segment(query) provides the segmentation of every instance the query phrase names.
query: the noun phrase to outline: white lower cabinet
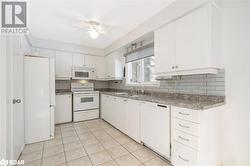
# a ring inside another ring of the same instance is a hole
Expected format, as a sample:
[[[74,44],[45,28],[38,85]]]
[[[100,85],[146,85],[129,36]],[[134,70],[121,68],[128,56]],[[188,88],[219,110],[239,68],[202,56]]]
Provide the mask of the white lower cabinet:
[[[167,158],[170,158],[170,111],[169,106],[162,105],[154,103],[146,102],[142,102],[141,109],[141,141],[147,146],[148,146],[159,153],[160,154]]]
[[[55,116],[55,124],[65,123],[67,122],[71,122],[72,120],[72,95],[70,94],[58,94],[57,96],[56,94],[56,99]]]
[[[138,142],[140,142],[140,102],[135,100],[132,100],[124,98],[107,95],[101,95],[101,112],[102,118],[124,133],[126,134],[133,139]]]
[[[140,102],[136,100],[132,100],[128,99],[127,101],[126,110],[126,131],[125,133],[136,141],[139,142],[140,142],[140,110],[141,112],[140,106]]]
[[[220,157],[219,148],[219,120],[220,108],[213,108],[206,110],[194,110],[182,108],[171,106],[171,121],[172,151],[171,161],[174,166],[193,165],[198,165],[196,166],[202,165],[217,166],[221,165],[219,155]]]

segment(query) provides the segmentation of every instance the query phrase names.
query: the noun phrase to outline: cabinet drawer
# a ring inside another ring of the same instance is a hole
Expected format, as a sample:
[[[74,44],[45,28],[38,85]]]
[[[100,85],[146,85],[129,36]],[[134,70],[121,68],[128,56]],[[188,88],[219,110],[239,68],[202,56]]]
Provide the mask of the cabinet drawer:
[[[191,166],[197,165],[198,156],[198,152],[195,150],[185,146],[175,141],[173,141],[173,146],[172,157],[171,159],[174,166],[182,166],[187,165]]]
[[[198,136],[199,126],[200,125],[192,122],[191,122],[175,118],[172,118],[172,128],[175,129],[188,133],[195,136]]]
[[[198,138],[194,136],[190,135],[180,131],[173,129],[172,132],[173,136],[173,140],[174,140],[188,146],[193,148],[196,149],[198,148]]]
[[[175,107],[171,107],[172,115],[172,117],[175,117],[181,119],[190,121],[195,123],[199,123],[199,117],[200,113],[199,111],[185,108]]]

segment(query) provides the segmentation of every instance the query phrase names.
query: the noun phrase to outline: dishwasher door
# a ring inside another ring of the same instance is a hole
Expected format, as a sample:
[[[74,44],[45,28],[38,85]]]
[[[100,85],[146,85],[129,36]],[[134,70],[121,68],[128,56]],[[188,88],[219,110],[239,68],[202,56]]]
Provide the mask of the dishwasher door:
[[[153,103],[148,102],[144,102],[142,103],[141,112],[141,139],[143,143],[147,146],[160,154],[164,157],[169,159],[170,157],[170,113],[169,106]]]

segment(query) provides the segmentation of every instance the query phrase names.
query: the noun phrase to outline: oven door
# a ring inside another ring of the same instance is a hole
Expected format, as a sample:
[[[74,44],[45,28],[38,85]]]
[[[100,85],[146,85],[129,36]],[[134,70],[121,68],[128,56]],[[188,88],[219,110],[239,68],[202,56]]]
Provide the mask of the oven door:
[[[99,107],[99,94],[74,94],[73,105],[73,110],[76,111],[82,111],[94,109],[98,109]]]

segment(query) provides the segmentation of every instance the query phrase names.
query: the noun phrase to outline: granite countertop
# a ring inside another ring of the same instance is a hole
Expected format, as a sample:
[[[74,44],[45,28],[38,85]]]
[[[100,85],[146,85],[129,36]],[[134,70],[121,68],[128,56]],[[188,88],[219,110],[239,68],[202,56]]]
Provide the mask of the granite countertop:
[[[223,96],[211,96],[199,95],[179,94],[170,93],[158,94],[147,94],[141,95],[143,94],[137,95],[130,95],[129,93],[123,92],[101,91],[100,93],[114,96],[127,98],[137,100],[144,101],[153,102],[161,104],[169,105],[186,108],[197,110],[204,110],[220,106],[225,104],[225,97]]]

